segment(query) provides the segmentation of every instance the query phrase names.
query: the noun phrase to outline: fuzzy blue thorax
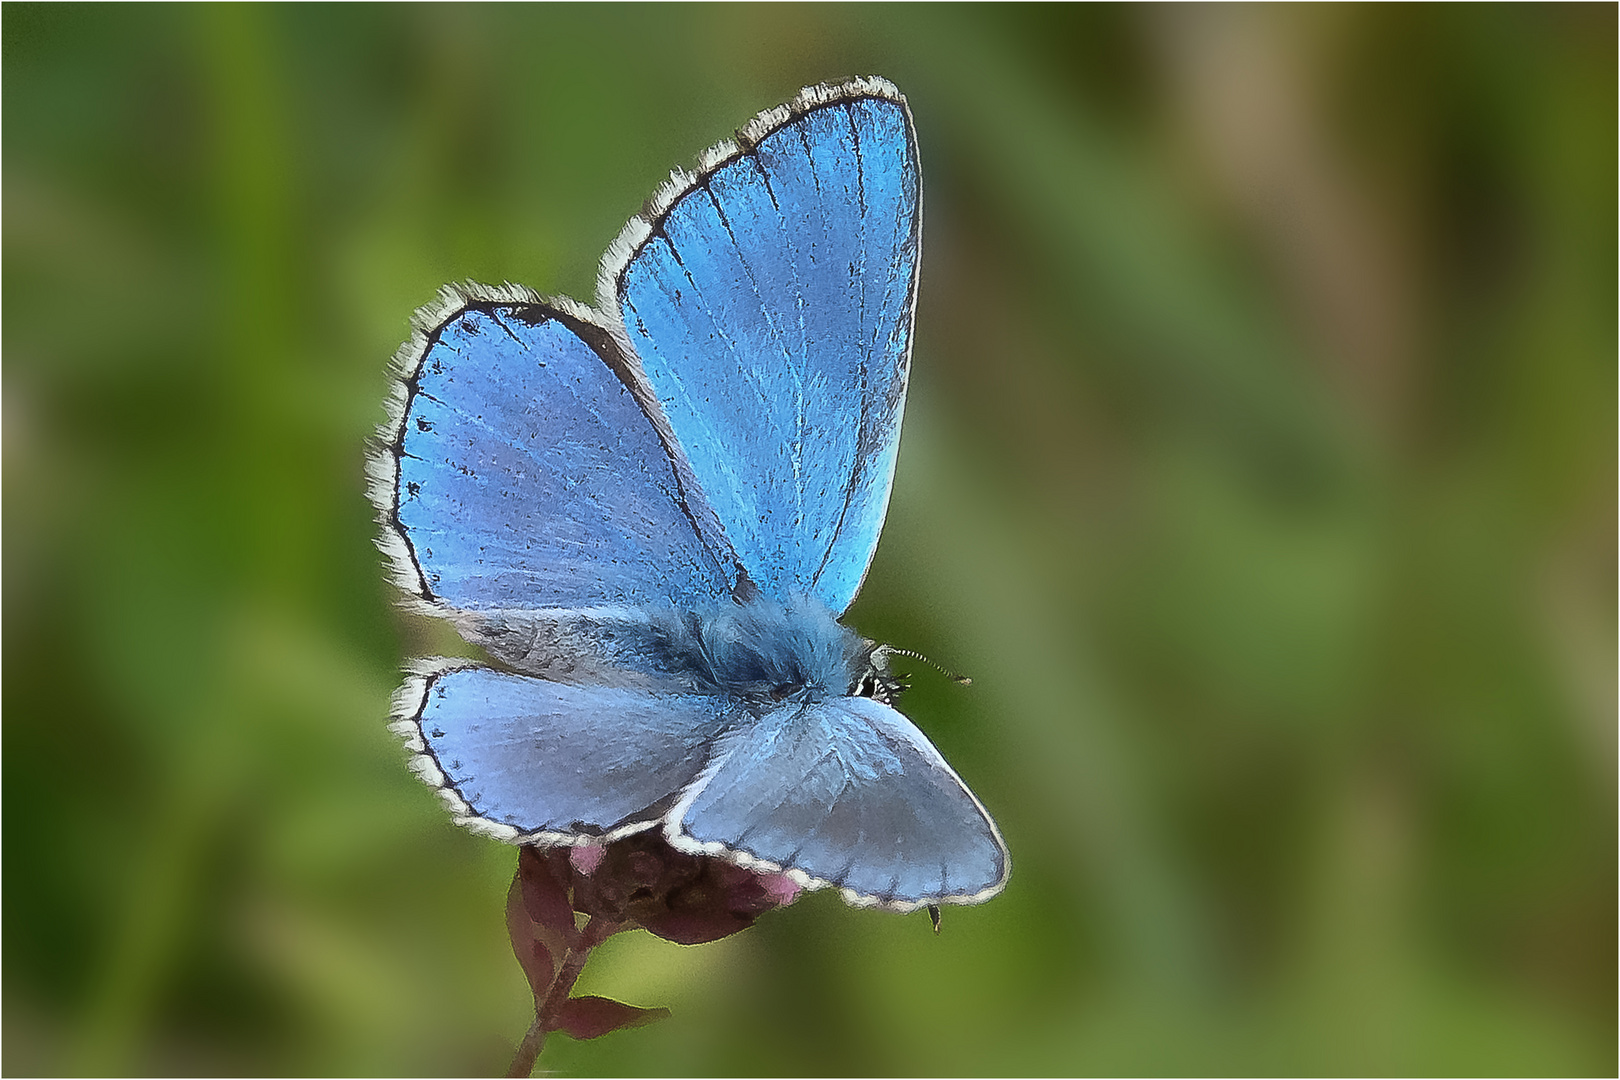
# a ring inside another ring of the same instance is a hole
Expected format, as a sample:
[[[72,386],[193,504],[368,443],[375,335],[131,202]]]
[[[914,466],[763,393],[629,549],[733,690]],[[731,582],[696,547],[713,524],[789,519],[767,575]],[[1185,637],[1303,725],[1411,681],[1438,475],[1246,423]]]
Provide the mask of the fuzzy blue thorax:
[[[729,603],[696,612],[673,613],[655,621],[662,667],[673,675],[691,680],[703,691],[732,695],[760,695],[779,698],[802,692],[816,698],[851,694],[870,665],[868,644],[852,631],[839,624],[829,610],[814,598],[802,597],[785,604],[761,597],[745,603]]]

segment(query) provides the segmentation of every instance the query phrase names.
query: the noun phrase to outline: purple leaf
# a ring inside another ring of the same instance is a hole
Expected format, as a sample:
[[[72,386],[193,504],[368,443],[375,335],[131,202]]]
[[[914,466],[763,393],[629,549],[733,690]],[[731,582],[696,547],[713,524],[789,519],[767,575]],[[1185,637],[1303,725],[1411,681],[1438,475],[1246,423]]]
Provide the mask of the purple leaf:
[[[528,979],[537,1001],[543,1000],[555,978],[556,967],[551,949],[541,939],[540,928],[531,919],[523,901],[521,881],[515,878],[509,892],[507,908],[507,923],[514,954]],[[556,943],[556,935],[546,935]]]
[[[648,1024],[670,1016],[669,1010],[662,1008],[640,1008],[598,996],[582,996],[569,999],[562,1004],[551,1024],[553,1030],[560,1030],[576,1039],[592,1039],[616,1030]]]
[[[519,852],[518,880],[522,887],[523,904],[531,921],[560,935],[572,944],[577,932],[568,891],[571,874],[566,852],[554,850],[544,852],[526,845]]]

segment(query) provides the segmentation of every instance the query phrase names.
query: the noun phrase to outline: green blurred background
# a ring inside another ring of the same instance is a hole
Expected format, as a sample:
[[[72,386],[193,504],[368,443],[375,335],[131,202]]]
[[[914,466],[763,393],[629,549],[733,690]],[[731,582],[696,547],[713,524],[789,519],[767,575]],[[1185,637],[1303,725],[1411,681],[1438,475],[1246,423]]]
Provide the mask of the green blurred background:
[[[599,253],[668,171],[808,82],[880,72],[910,95],[924,162],[927,234],[910,410],[889,525],[851,624],[974,675],[967,691],[922,673],[905,706],[997,815],[1015,858],[1011,887],[989,905],[946,911],[944,931],[814,894],[733,939],[692,949],[624,934],[591,961],[581,989],[675,1009],[670,1021],[583,1044],[557,1037],[541,1064],[567,1073],[1613,1073],[1616,1067],[1616,8],[114,7],[4,6],[4,1072],[459,1073],[503,1070],[530,1007],[501,919],[514,851],[453,828],[383,725],[402,656],[445,648],[442,633],[394,610],[362,494],[361,459],[409,313],[447,280],[513,281],[590,300]]]

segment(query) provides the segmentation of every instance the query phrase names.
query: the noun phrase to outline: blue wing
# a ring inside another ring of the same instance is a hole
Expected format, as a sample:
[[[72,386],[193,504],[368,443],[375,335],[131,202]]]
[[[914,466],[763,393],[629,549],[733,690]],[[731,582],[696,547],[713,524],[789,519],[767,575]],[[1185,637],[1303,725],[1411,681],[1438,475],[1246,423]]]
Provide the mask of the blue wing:
[[[416,754],[413,767],[446,796],[459,823],[506,840],[538,843],[578,841],[623,835],[651,826],[705,765],[710,745],[737,705],[717,697],[601,686],[576,686],[445,661],[409,678],[396,701],[396,727]]]
[[[401,352],[392,416],[371,459],[372,497],[384,524],[383,546],[403,589],[427,601],[470,610],[628,604],[698,604],[728,595],[736,582],[735,560],[678,453],[658,430],[656,404],[643,409],[634,390],[639,376],[619,359],[608,334],[585,318],[515,290],[449,290],[443,315],[428,322]]]
[[[908,370],[920,241],[920,194],[917,152],[909,112],[900,93],[882,80],[861,80],[835,88],[811,87],[791,104],[764,114],[702,158],[699,176],[675,175],[644,218],[633,219],[605,259],[599,304],[622,317],[624,331],[737,555],[752,579],[777,595],[812,594],[840,614],[858,591],[881,531],[895,465]]]
[[[665,827],[672,846],[696,853],[723,854],[743,864],[786,870],[809,887],[838,886],[848,902],[909,910],[928,904],[981,902],[1002,889],[1010,869],[1006,847],[986,811],[921,732],[897,711],[871,698],[844,697],[818,703],[785,705],[721,737],[713,764],[671,810]]]

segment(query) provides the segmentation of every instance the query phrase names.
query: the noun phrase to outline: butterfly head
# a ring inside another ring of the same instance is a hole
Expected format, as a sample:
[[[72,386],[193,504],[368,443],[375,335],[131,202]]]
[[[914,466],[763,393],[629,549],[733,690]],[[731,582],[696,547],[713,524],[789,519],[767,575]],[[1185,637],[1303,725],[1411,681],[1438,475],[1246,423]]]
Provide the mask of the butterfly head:
[[[884,704],[891,705],[908,684],[891,670],[888,659],[895,651],[892,647],[869,640],[862,640],[863,648],[857,673],[857,680],[850,693],[855,696],[872,698]]]

